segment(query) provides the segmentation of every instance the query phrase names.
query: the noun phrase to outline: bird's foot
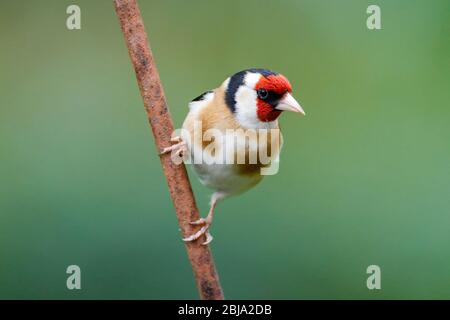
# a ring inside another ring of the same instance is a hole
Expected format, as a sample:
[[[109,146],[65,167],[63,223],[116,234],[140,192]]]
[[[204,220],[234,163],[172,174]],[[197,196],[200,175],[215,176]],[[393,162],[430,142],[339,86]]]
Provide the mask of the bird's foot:
[[[201,237],[202,235],[206,235],[206,240],[201,244],[203,245],[207,245],[213,240],[213,236],[209,233],[209,228],[212,222],[211,219],[206,218],[201,218],[197,220],[189,223],[192,225],[203,225],[200,230],[193,234],[185,238],[183,238],[183,241],[187,242],[194,241]]]
[[[181,139],[181,137],[177,136],[170,139],[171,142],[175,142],[176,143],[172,145],[163,149],[160,153],[160,155],[163,155],[173,151],[173,155],[174,155],[181,158],[185,155],[187,151],[186,142]]]

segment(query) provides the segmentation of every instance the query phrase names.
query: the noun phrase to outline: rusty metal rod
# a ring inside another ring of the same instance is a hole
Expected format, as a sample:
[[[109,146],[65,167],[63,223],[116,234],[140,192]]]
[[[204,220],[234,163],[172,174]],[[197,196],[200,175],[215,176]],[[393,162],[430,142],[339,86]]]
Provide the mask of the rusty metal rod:
[[[143,22],[136,0],[114,0],[115,8],[135,72],[147,115],[154,137],[158,152],[165,147],[170,146],[170,138],[173,131],[173,123],[167,105],[163,89],[152,53],[149,44]],[[192,234],[194,230],[189,222],[199,219],[199,213],[184,164],[178,165],[173,163],[169,154],[160,157],[162,167],[168,183],[170,193],[183,237]],[[200,241],[186,243],[187,252],[199,291],[201,299],[210,300],[224,299],[223,293],[216,270],[211,252],[208,246],[201,245]]]

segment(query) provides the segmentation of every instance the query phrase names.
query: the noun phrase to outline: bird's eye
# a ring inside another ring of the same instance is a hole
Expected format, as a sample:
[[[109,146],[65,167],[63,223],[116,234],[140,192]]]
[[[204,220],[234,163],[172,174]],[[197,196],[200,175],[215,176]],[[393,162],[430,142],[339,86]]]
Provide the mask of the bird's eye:
[[[269,95],[267,90],[265,89],[258,89],[257,92],[258,97],[263,100],[267,98],[268,96]]]

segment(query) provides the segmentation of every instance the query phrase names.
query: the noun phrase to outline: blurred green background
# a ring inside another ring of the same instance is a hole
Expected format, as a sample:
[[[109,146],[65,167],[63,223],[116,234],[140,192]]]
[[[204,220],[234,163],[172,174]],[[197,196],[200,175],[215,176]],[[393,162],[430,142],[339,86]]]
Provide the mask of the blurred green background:
[[[140,1],[140,6],[176,126],[180,126],[186,114],[188,101],[206,90],[216,87],[229,75],[244,68],[263,67],[281,72],[291,80],[295,95],[307,111],[306,118],[285,113],[280,120],[285,138],[279,174],[267,177],[257,188],[219,205],[212,232],[215,237],[212,247],[226,297],[238,299],[375,299],[450,298],[450,128],[449,89],[450,82],[449,1],[369,1],[353,0],[331,1],[237,1],[168,1]],[[134,75],[111,0],[1,1],[0,11],[0,298],[123,299],[198,298],[172,205],[153,142]],[[366,28],[366,8],[370,3],[381,6],[382,30],[372,32]],[[370,291],[366,288],[366,267],[372,264],[381,266],[383,289]],[[66,7],[72,3],[81,6],[82,30],[66,30]],[[73,263],[82,269],[82,291],[66,289],[66,268]],[[199,207],[206,214],[210,191],[201,186],[189,168]]]

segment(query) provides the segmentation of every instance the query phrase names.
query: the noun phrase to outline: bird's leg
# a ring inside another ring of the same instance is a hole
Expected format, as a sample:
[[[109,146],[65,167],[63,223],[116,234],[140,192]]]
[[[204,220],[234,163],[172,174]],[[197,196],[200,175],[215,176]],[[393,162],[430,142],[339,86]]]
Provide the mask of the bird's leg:
[[[161,155],[174,151],[174,155],[176,156],[183,157],[185,153],[187,150],[186,146],[186,142],[182,140],[180,136],[176,136],[170,139],[171,142],[175,142],[176,143],[172,145],[163,149],[160,154]]]
[[[209,231],[209,228],[212,223],[214,212],[217,202],[220,199],[215,195],[217,194],[213,194],[211,201],[211,206],[208,214],[206,218],[201,218],[195,221],[190,222],[191,225],[202,225],[201,229],[197,232],[183,239],[183,241],[193,241],[199,238],[204,234],[206,236],[206,240],[202,243],[202,245],[206,245],[210,243],[213,239],[213,238]]]

